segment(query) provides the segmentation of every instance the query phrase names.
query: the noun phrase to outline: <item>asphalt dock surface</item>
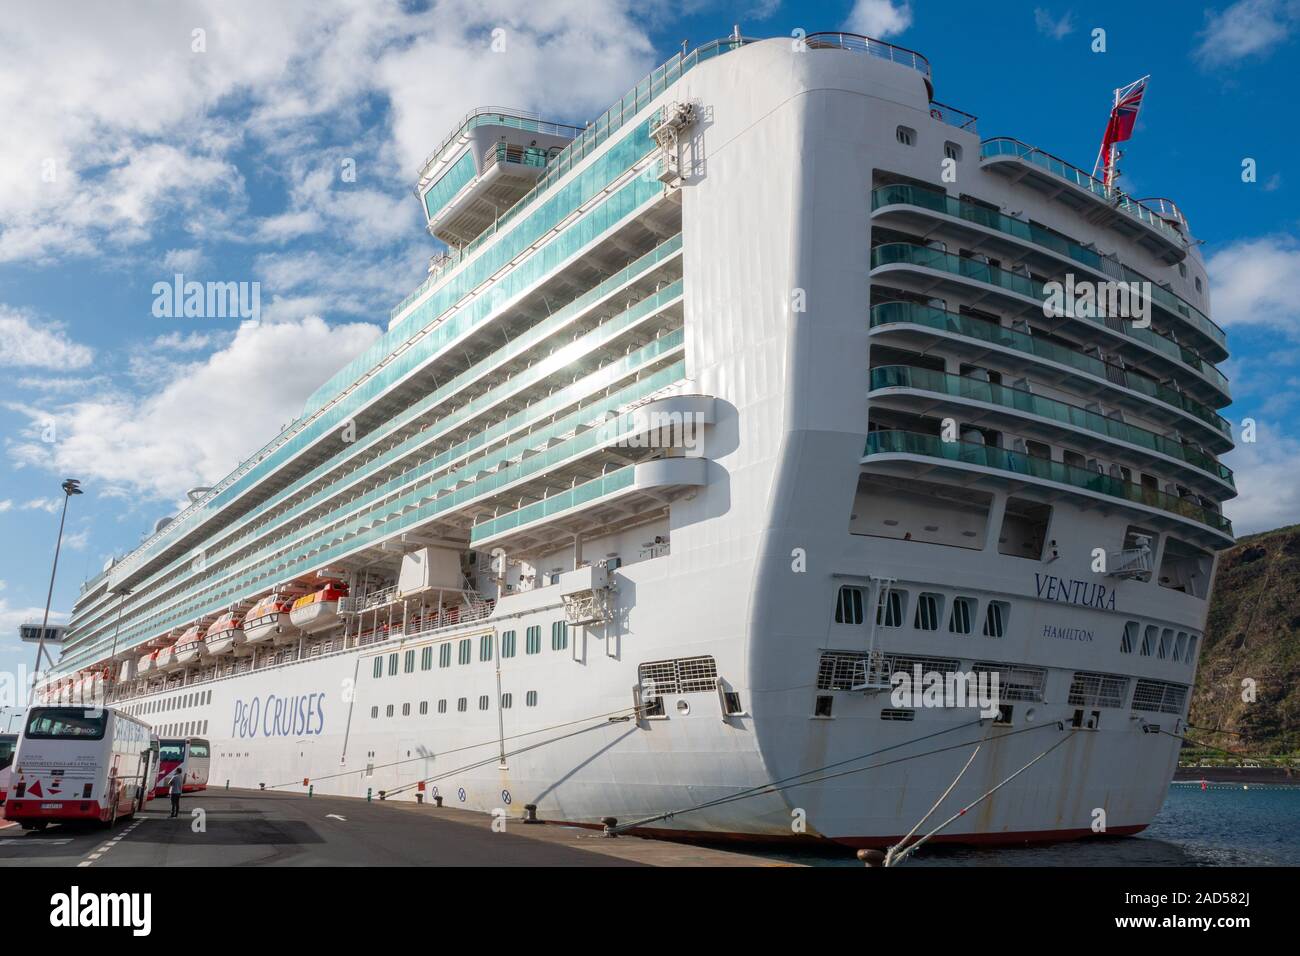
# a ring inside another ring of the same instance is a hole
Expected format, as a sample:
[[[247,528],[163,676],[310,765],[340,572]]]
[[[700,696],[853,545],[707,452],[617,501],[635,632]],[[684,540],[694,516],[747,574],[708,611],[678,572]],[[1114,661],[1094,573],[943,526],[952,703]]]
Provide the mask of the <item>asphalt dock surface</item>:
[[[27,831],[0,818],[0,867],[373,866],[601,867],[606,866],[770,866],[783,864],[747,854],[630,836],[610,839],[593,830],[544,824],[526,824],[515,816],[494,824],[488,815],[406,802],[382,802],[338,797],[221,789],[185,795],[179,818],[170,819],[167,799],[150,801],[145,811],[112,827],[50,824],[43,832]]]

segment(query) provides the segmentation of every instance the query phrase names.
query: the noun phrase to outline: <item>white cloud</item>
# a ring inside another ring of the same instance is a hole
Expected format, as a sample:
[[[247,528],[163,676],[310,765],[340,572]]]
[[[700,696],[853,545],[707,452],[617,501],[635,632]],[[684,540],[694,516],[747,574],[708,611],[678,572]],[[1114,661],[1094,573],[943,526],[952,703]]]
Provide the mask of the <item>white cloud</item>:
[[[60,508],[62,503],[62,499],[48,498],[37,498],[29,500],[22,505],[23,510],[43,510],[49,513],[56,513]]]
[[[912,24],[912,10],[909,2],[895,3],[890,0],[856,0],[847,20],[846,28],[853,32],[880,39],[903,32]]]
[[[91,363],[94,356],[93,350],[70,340],[57,323],[38,324],[30,314],[0,305],[0,367],[26,367],[65,370],[81,368]]]
[[[153,0],[124,22],[118,9],[92,0],[55,5],[39,0],[9,3],[0,43],[0,123],[6,134],[0,169],[0,260],[47,261],[71,254],[95,255],[149,239],[168,213],[195,239],[247,238],[245,176],[233,163],[243,149],[254,153],[272,175],[290,178],[344,142],[360,174],[350,190],[307,185],[282,214],[264,217],[254,234],[267,240],[283,239],[342,222],[349,240],[394,238],[414,222],[414,204],[405,188],[423,157],[452,129],[470,103],[500,103],[581,120],[606,106],[655,64],[641,5],[627,0],[435,0],[427,4],[375,3],[371,0]],[[504,30],[505,52],[491,51],[494,28]],[[193,50],[193,29],[205,29],[206,50]],[[195,252],[185,247],[171,250],[174,261]]]
[[[1215,321],[1223,327],[1254,325],[1278,330],[1292,337],[1300,337],[1300,238],[1289,235],[1272,235],[1258,238],[1238,240],[1214,252],[1206,262],[1213,295]]]
[[[169,271],[182,273],[198,271],[206,263],[206,259],[201,250],[196,248],[188,248],[184,249],[169,249],[162,258],[162,266]]]
[[[44,407],[12,406],[37,423],[51,418],[57,425],[58,442],[41,443],[30,429],[23,438],[9,441],[9,452],[16,462],[79,475],[87,486],[98,485],[101,493],[133,495],[174,502],[190,487],[214,483],[301,412],[302,404],[321,382],[372,342],[379,332],[376,326],[358,323],[331,327],[314,315],[296,322],[242,324],[228,345],[200,361],[169,367],[151,391],[142,396],[113,391],[72,402]]]
[[[1292,31],[1300,21],[1300,2],[1296,0],[1238,0],[1220,12],[1207,12],[1207,25],[1199,35],[1202,44],[1192,54],[1205,67],[1225,65],[1255,55],[1263,56],[1288,39]]]
[[[12,509],[13,505],[13,501],[10,499],[0,500],[0,513],[6,512]]]
[[[1223,504],[1225,514],[1233,521],[1237,536],[1272,529],[1300,522],[1300,483],[1294,479],[1300,471],[1300,441],[1290,437],[1285,428],[1261,421],[1258,425],[1255,443],[1241,443],[1224,457],[1224,462],[1234,470],[1239,496]]]
[[[1060,40],[1074,31],[1073,12],[1069,10],[1059,18],[1055,18],[1049,10],[1042,8],[1036,8],[1034,14],[1036,27],[1039,32],[1056,40]]]

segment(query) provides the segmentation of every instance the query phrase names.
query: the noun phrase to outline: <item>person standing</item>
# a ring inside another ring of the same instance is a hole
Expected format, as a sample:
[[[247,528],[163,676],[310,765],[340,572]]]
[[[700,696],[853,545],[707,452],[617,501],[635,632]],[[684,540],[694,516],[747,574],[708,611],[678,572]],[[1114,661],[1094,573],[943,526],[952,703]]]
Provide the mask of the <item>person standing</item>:
[[[180,800],[182,792],[182,778],[179,770],[173,773],[168,790],[170,796],[171,806],[170,817],[174,818],[179,816],[180,806]]]

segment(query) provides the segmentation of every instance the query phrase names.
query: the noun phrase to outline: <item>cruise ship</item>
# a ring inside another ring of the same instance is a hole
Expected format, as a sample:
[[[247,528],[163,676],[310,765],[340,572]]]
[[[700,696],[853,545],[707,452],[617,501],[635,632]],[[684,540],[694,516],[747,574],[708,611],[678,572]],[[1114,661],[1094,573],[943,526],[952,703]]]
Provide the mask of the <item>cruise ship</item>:
[[[474,109],[427,157],[414,188],[439,248],[425,281],[392,310],[385,333],[320,386],[292,424],[81,588],[58,664],[38,689],[44,703],[111,702],[165,734],[210,740],[212,785],[430,802],[482,812],[677,837],[822,840],[889,848],[913,832],[959,843],[1009,843],[1137,833],[1158,813],[1176,764],[1217,558],[1234,540],[1220,504],[1234,495],[1233,474],[1218,459],[1232,447],[1224,333],[1209,317],[1207,275],[1185,214],[1169,199],[1140,199],[1016,137],[981,138],[975,116],[936,100],[930,62],[896,44],[840,33],[752,41],[737,34],[674,56],[581,128],[498,107]],[[1053,295],[1084,289],[1149,289],[1145,315]],[[998,688],[991,708],[956,697],[960,679]],[[899,696],[914,677],[927,693]]]

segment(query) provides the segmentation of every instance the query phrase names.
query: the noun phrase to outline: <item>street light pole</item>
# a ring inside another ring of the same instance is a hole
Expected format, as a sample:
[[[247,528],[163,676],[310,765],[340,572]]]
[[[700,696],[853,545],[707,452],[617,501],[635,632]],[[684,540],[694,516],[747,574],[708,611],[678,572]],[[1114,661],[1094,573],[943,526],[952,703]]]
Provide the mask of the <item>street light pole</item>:
[[[120,627],[122,612],[126,596],[129,596],[132,592],[130,588],[120,587],[114,591],[119,597],[119,604],[112,647],[109,660],[109,681],[104,695],[105,703],[109,702],[111,691],[115,688],[117,667],[115,660],[116,648]]]
[[[65,494],[50,581],[38,643],[35,668],[30,686],[28,704],[30,708],[34,695],[37,677],[40,672],[42,655],[46,656],[52,665],[52,657],[45,653],[44,644],[60,550],[69,499],[74,495],[83,494],[79,480],[69,478],[64,480],[61,486]]]

